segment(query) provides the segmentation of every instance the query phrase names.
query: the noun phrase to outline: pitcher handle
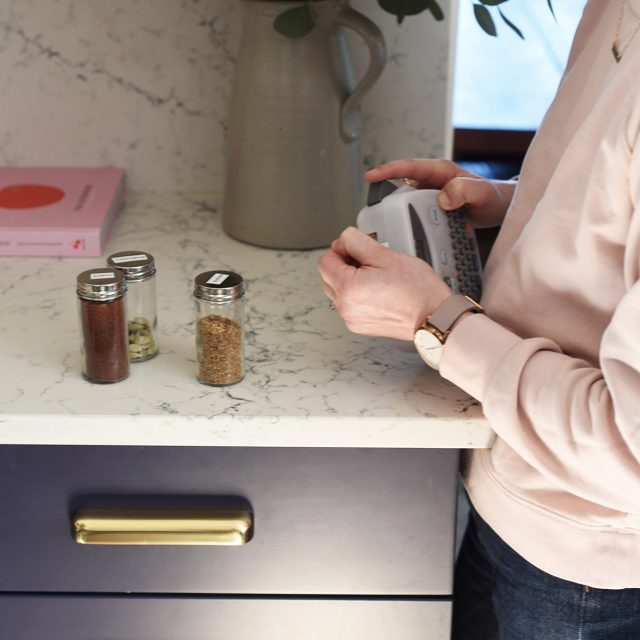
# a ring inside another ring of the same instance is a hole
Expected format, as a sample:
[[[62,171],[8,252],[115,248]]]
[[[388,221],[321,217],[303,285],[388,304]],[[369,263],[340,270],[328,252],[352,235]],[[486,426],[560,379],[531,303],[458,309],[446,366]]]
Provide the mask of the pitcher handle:
[[[382,32],[374,22],[361,13],[348,6],[344,6],[333,15],[333,20],[339,25],[351,29],[361,36],[368,47],[370,58],[369,65],[363,77],[351,94],[347,96],[342,105],[340,115],[340,133],[344,142],[349,143],[357,139],[359,135],[358,126],[350,121],[362,97],[366,94],[379,78],[384,68],[386,61],[386,45]]]

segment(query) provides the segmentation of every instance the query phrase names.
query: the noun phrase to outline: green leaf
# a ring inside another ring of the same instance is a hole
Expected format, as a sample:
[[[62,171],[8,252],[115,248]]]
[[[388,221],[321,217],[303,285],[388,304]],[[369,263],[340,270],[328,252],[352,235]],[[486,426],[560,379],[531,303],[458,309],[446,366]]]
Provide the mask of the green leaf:
[[[525,40],[524,36],[520,29],[514,24],[510,21],[507,18],[503,13],[501,9],[499,8],[498,10],[501,17],[504,22],[523,40]]]
[[[317,21],[317,16],[311,7],[307,4],[287,10],[279,14],[273,22],[274,29],[285,37],[292,38],[299,38],[308,35],[314,27]]]
[[[436,21],[443,21],[445,17],[444,13],[442,9],[438,3],[434,0],[430,0],[429,5],[429,10]]]
[[[396,16],[398,24],[401,24],[405,17],[409,15],[415,15],[420,13],[427,9],[433,10],[432,6],[435,4],[437,9],[441,9],[434,0],[377,0],[382,9]]]
[[[547,3],[550,10],[555,21],[557,22],[557,20],[554,9],[553,8],[552,2],[551,0],[547,0]]]
[[[481,4],[473,4],[474,14],[477,22],[486,33],[491,36],[497,36],[497,31],[494,22],[488,9]]]
[[[480,0],[481,3],[486,6],[497,6],[506,2],[510,0]]]

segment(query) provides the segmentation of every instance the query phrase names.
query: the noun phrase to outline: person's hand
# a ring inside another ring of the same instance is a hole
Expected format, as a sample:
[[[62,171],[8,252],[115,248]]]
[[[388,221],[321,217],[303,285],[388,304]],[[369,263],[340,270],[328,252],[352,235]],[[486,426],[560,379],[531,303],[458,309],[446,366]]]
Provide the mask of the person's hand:
[[[323,290],[352,332],[367,335],[412,340],[416,329],[442,301],[452,295],[452,291],[424,260],[388,249],[355,227],[349,227],[332,243],[331,247],[318,261],[318,270],[322,279]]]
[[[409,159],[393,161],[383,164],[366,172],[364,177],[371,182],[393,179],[404,179],[417,188],[441,189],[438,195],[438,204],[444,211],[452,211],[464,206],[476,227],[481,228],[494,227],[501,223],[512,198],[516,182],[512,180],[505,181],[489,180],[462,168],[453,162],[443,159]]]

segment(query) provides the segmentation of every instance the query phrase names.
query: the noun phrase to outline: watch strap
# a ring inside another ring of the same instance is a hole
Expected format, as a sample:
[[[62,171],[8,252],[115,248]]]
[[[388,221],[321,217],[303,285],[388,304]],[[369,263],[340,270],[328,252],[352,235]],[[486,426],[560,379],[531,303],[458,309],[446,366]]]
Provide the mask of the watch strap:
[[[446,337],[455,323],[461,315],[468,311],[476,313],[484,313],[484,309],[476,302],[467,296],[459,294],[455,294],[442,302],[427,319],[424,326],[428,330],[436,329],[441,335],[440,337],[444,343]]]

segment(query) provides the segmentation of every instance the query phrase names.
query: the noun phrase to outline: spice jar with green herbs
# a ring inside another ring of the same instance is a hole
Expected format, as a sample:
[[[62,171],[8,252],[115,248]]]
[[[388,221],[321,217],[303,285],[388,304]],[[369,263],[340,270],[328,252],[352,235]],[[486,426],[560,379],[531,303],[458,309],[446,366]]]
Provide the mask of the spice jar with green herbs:
[[[82,373],[88,381],[100,383],[111,383],[118,382],[128,377],[129,373],[128,345],[126,321],[125,298],[127,287],[123,274],[115,269],[106,267],[84,271],[77,276],[77,287],[78,307],[81,331]]]
[[[230,385],[239,382],[244,376],[244,303],[245,283],[240,275],[231,271],[215,270],[199,274],[195,279],[194,297],[196,306],[196,345],[198,368],[198,380],[204,384],[216,386]]]
[[[156,291],[155,278],[156,270],[154,258],[151,254],[139,251],[122,251],[112,254],[108,259],[108,265],[122,272],[126,280],[128,289],[126,300],[128,323],[128,348],[130,362],[139,362],[147,360],[155,356],[158,352]]]

